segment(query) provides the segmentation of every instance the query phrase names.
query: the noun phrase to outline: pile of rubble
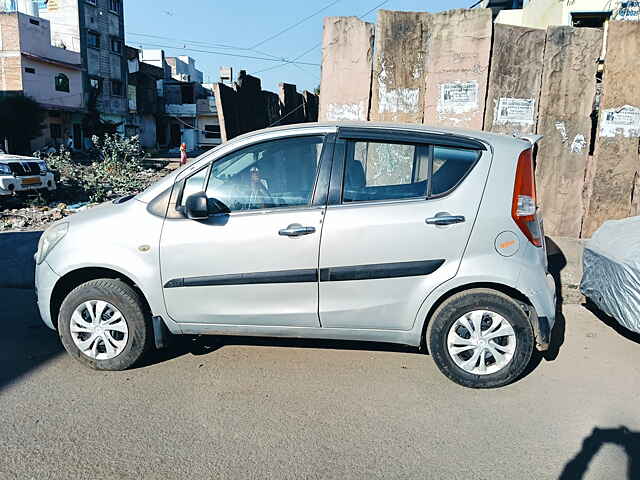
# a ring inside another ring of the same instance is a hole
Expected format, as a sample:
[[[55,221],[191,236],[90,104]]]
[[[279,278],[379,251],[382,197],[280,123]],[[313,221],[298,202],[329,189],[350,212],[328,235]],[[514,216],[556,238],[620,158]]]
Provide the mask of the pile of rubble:
[[[154,183],[169,173],[177,167],[177,163],[170,163],[166,161],[158,161],[150,168],[145,168],[137,172],[133,179],[135,184],[129,192],[115,191],[102,184],[98,185],[103,188],[101,199],[93,202],[91,194],[79,180],[91,175],[92,168],[86,165],[74,164],[73,169],[74,177],[62,177],[57,183],[57,190],[49,193],[47,202],[42,196],[32,197],[18,197],[0,198],[0,232],[15,231],[38,231],[46,229],[50,224],[67,216],[120,196],[125,193],[135,193],[144,186]]]
[[[47,206],[30,206],[28,207],[0,210],[0,232],[7,231],[38,231],[46,229],[50,224],[65,217],[90,207],[92,205],[85,203],[73,205],[69,206],[63,203],[52,203]]]

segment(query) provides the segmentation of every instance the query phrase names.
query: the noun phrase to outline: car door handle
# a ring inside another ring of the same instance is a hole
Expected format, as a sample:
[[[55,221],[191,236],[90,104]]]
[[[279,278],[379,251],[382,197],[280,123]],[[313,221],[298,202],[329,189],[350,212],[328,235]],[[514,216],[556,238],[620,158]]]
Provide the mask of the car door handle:
[[[295,237],[315,233],[316,230],[315,227],[309,226],[303,226],[299,224],[290,224],[287,228],[278,230],[279,235],[284,236]]]
[[[448,225],[465,222],[465,217],[460,215],[437,215],[426,219],[426,223],[430,225]]]

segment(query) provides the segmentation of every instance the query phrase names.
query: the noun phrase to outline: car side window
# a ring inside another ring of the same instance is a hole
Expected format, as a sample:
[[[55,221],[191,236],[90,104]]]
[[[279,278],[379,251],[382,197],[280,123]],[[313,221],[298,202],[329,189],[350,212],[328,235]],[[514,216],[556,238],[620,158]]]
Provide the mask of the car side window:
[[[414,144],[388,143],[368,141],[355,141],[348,143],[344,181],[343,202],[375,201],[426,197],[427,189],[428,165],[428,156],[419,154],[420,149]]]
[[[182,203],[184,206],[184,203],[189,196],[195,193],[204,191],[205,186],[205,182],[207,177],[208,166],[199,170],[195,173],[190,176],[185,182],[184,188],[182,192]]]
[[[291,207],[309,205],[312,197],[324,139],[321,135],[281,139],[264,142],[241,149],[218,160],[211,167],[205,190],[208,198],[214,198],[225,204],[232,212],[271,208]]]
[[[479,158],[480,152],[473,150],[457,148],[435,146],[433,149],[433,167],[431,193],[433,195],[440,195],[445,193],[453,188],[463,179]]]

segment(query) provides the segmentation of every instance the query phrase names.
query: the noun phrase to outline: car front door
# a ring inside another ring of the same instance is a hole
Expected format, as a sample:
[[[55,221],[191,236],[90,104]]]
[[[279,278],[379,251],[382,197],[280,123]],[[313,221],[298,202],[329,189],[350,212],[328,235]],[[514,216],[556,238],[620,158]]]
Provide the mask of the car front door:
[[[317,270],[320,238],[330,168],[332,143],[325,144],[323,136],[299,136],[260,142],[230,153],[195,173],[173,188],[183,190],[176,197],[175,213],[168,215],[163,228],[160,250],[163,288],[167,310],[174,321],[181,323],[230,325],[319,327]],[[188,195],[204,190],[210,200],[214,198],[228,207],[231,213],[210,215],[207,220],[191,220],[179,213]]]
[[[479,142],[461,142],[457,145],[455,139],[413,137],[408,139],[391,134],[387,137],[379,133],[369,139],[365,130],[342,134],[335,147],[336,151],[320,252],[320,319],[323,327],[336,328],[399,330],[411,329],[422,301],[436,287],[456,274],[478,210],[490,163],[490,155]],[[429,140],[445,144],[428,144]]]

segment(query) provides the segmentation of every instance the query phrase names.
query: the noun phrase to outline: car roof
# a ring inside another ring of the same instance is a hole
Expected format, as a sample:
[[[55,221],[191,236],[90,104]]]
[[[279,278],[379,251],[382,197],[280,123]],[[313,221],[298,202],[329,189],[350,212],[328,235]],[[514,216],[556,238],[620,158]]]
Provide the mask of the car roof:
[[[523,143],[523,146],[530,145],[529,141],[512,136],[496,133],[451,127],[436,127],[427,125],[419,124],[384,122],[344,121],[338,122],[314,122],[294,124],[272,127],[247,133],[233,139],[247,138],[268,132],[291,132],[314,128],[324,128],[328,131],[335,131],[340,128],[359,128],[377,130],[393,130],[429,134],[446,134],[475,139],[485,142],[495,147],[501,144],[508,143]]]

